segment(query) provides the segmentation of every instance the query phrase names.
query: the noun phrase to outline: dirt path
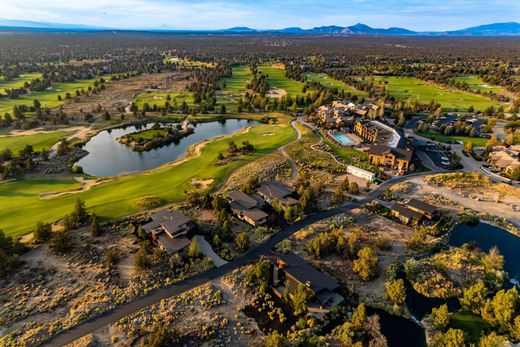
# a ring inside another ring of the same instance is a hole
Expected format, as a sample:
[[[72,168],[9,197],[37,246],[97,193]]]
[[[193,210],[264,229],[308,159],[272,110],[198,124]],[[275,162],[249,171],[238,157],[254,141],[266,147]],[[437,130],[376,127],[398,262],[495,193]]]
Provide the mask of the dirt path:
[[[286,151],[286,147],[302,139],[302,134],[300,130],[294,124],[298,121],[293,121],[292,120],[291,125],[295,130],[297,133],[297,139],[294,140],[283,146],[279,149],[282,154],[289,162],[292,168],[291,179],[292,182],[296,181],[296,180],[298,176],[298,168],[296,163],[292,158]]]
[[[228,263],[228,262],[219,257],[218,254],[215,253],[210,244],[206,241],[204,237],[200,235],[195,235],[194,237],[198,244],[200,248],[201,253],[205,255],[210,258],[217,267],[220,267]]]

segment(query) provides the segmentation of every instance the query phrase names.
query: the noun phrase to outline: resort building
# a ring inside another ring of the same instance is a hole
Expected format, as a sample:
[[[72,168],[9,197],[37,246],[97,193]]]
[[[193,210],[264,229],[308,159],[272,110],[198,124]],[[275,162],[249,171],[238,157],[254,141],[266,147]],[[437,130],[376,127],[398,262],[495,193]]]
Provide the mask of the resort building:
[[[144,225],[143,228],[147,235],[151,235],[153,242],[166,252],[172,254],[177,252],[188,246],[191,242],[187,237],[187,233],[193,228],[193,224],[189,218],[179,211],[171,211],[166,209],[155,213],[150,216],[152,221]]]
[[[266,257],[273,263],[272,280],[272,285],[274,293],[281,298],[291,298],[299,286],[303,285],[309,290],[312,295],[312,301],[308,306],[308,311],[316,316],[321,317],[328,312],[332,308],[337,306],[343,302],[344,298],[339,294],[334,292],[340,288],[340,283],[329,275],[310,266],[305,260],[293,253],[287,254],[283,254],[272,252]]]
[[[261,210],[263,203],[259,197],[255,196],[251,196],[241,191],[234,191],[229,193],[227,197],[230,207],[233,213],[240,219],[244,221],[253,226],[258,226],[266,223],[268,214]]]
[[[410,167],[412,161],[413,151],[411,150],[400,148],[393,148],[386,145],[371,145],[369,151],[369,160],[370,164],[378,166],[384,169],[387,169],[396,173],[397,174],[403,174],[407,173]]]
[[[378,127],[368,121],[357,121],[354,125],[354,133],[356,134],[368,142],[377,142],[378,138]]]
[[[267,181],[262,183],[260,187],[257,191],[257,194],[267,203],[272,206],[275,200],[281,203],[282,206],[287,207],[292,207],[297,205],[298,201],[293,196],[295,192],[294,188],[280,182],[271,181]]]

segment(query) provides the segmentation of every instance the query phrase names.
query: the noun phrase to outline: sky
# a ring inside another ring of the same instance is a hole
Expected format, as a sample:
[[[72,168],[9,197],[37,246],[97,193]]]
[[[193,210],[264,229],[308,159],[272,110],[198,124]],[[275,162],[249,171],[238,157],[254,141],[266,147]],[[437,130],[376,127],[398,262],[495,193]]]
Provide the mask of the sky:
[[[98,26],[126,29],[220,29],[241,26],[245,26],[258,29],[276,29],[288,27],[310,28],[325,25],[347,26],[362,23],[375,27],[400,27],[420,31],[438,31],[459,29],[477,25],[499,22],[520,21],[520,0],[333,0],[329,1],[291,0],[268,0],[264,1],[252,0],[145,0],[0,0],[0,18]]]

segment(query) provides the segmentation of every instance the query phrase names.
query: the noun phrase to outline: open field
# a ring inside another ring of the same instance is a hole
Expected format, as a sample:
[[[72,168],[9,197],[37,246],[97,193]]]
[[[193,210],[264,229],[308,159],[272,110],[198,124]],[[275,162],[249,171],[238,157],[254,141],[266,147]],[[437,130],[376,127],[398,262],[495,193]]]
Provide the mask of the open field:
[[[5,93],[3,92],[7,89],[16,89],[22,87],[23,87],[26,82],[30,83],[32,80],[43,77],[41,73],[35,72],[37,73],[33,73],[21,74],[20,76],[9,81],[8,82],[0,81],[0,93]]]
[[[454,78],[455,81],[461,83],[467,83],[471,91],[489,92],[490,91],[498,94],[502,94],[507,92],[502,87],[494,85],[489,85],[484,82],[480,76],[476,75],[466,75],[460,76]]]
[[[0,152],[4,149],[9,148],[15,154],[17,153],[27,145],[31,145],[36,152],[44,148],[49,149],[55,144],[59,142],[61,138],[66,136],[71,133],[67,131],[56,131],[54,132],[36,133],[33,135],[7,136],[0,136]]]
[[[168,95],[170,95],[171,100],[169,102],[172,106],[176,100],[178,107],[180,107],[184,101],[190,106],[195,106],[193,94],[189,92],[173,92],[165,91],[167,92],[160,91],[162,92],[146,92],[139,95],[135,101],[135,103],[141,111],[145,103],[147,103],[151,109],[155,103],[159,107],[164,107]]]
[[[376,167],[372,166],[369,162],[368,154],[365,153],[352,148],[346,148],[340,147],[335,144],[328,138],[324,137],[324,142],[330,147],[331,151],[334,155],[342,160],[349,165],[353,165],[358,167],[372,172],[376,172]]]
[[[468,141],[472,142],[474,146],[479,147],[484,147],[489,140],[485,138],[475,137],[464,136],[452,135],[447,135],[441,134],[437,132],[431,131],[427,131],[429,132],[425,132],[417,133],[421,136],[435,140],[440,142],[449,143],[453,141],[461,141],[465,143]]]
[[[144,74],[126,79],[110,81],[106,84],[105,90],[89,96],[81,96],[79,102],[66,102],[64,106],[64,112],[77,114],[81,110],[90,112],[99,105],[111,113],[117,112],[119,108],[128,106],[141,93],[152,86],[168,87],[168,90],[179,92],[184,91],[186,85],[189,81],[186,80],[187,73],[179,72],[173,73],[164,73]],[[154,100],[158,105],[164,103],[164,100]],[[152,102],[149,106],[153,106]]]
[[[480,96],[455,90],[443,88],[415,78],[405,77],[381,77],[375,76],[374,80],[380,84],[385,85],[390,95],[404,99],[411,97],[417,97],[421,103],[426,104],[433,100],[441,104],[445,110],[467,110],[471,105],[476,110],[482,111],[491,106],[497,106],[501,104],[499,102]]]
[[[217,139],[208,143],[201,151],[200,155],[172,165],[167,165],[151,171],[139,174],[126,176],[96,186],[87,191],[44,200],[38,197],[42,194],[77,189],[80,185],[71,178],[23,179],[0,184],[0,226],[8,235],[19,236],[31,231],[37,221],[50,222],[61,218],[72,210],[75,199],[79,197],[85,201],[88,208],[96,213],[101,219],[105,220],[137,212],[139,208],[137,204],[145,197],[156,197],[171,202],[179,201],[185,198],[184,191],[192,188],[190,182],[194,179],[214,179],[214,185],[220,185],[231,172],[245,163],[271,152],[296,137],[294,130],[287,124],[271,126],[257,126],[250,128],[249,132],[238,133],[230,137]],[[238,143],[248,139],[255,147],[255,153],[222,166],[216,166],[217,155],[227,147],[227,143],[232,140]]]
[[[88,80],[79,81],[68,83],[57,83],[52,86],[51,89],[39,92],[33,92],[23,95],[16,99],[4,99],[0,100],[0,114],[4,114],[6,111],[12,113],[12,110],[15,105],[32,105],[35,99],[39,100],[43,108],[50,108],[57,107],[64,103],[65,95],[67,92],[75,95],[76,90],[86,89],[94,83],[95,79],[90,79]],[[60,94],[63,99],[62,101],[57,100]]]
[[[285,90],[289,94],[293,96],[298,94],[302,94],[302,90],[304,86],[304,83],[290,79],[285,76],[285,70],[284,68],[272,65],[262,65],[258,67],[258,70],[264,74],[268,75],[268,80],[270,88],[276,88]]]
[[[307,80],[317,82],[321,84],[326,87],[333,88],[337,88],[346,92],[349,92],[355,95],[361,96],[365,96],[369,95],[364,91],[361,91],[356,89],[349,85],[343,82],[330,77],[326,74],[322,73],[305,73],[304,76]]]

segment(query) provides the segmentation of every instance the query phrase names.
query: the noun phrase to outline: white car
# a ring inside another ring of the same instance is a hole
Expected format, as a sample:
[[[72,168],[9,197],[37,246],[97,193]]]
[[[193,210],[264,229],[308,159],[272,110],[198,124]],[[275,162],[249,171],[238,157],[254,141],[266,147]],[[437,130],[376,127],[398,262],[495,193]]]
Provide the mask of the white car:
[[[444,161],[444,159],[441,163],[443,164],[441,165],[448,166],[450,165],[450,162],[448,161]]]
[[[449,161],[449,158],[445,156],[442,156],[441,159],[443,161]]]

